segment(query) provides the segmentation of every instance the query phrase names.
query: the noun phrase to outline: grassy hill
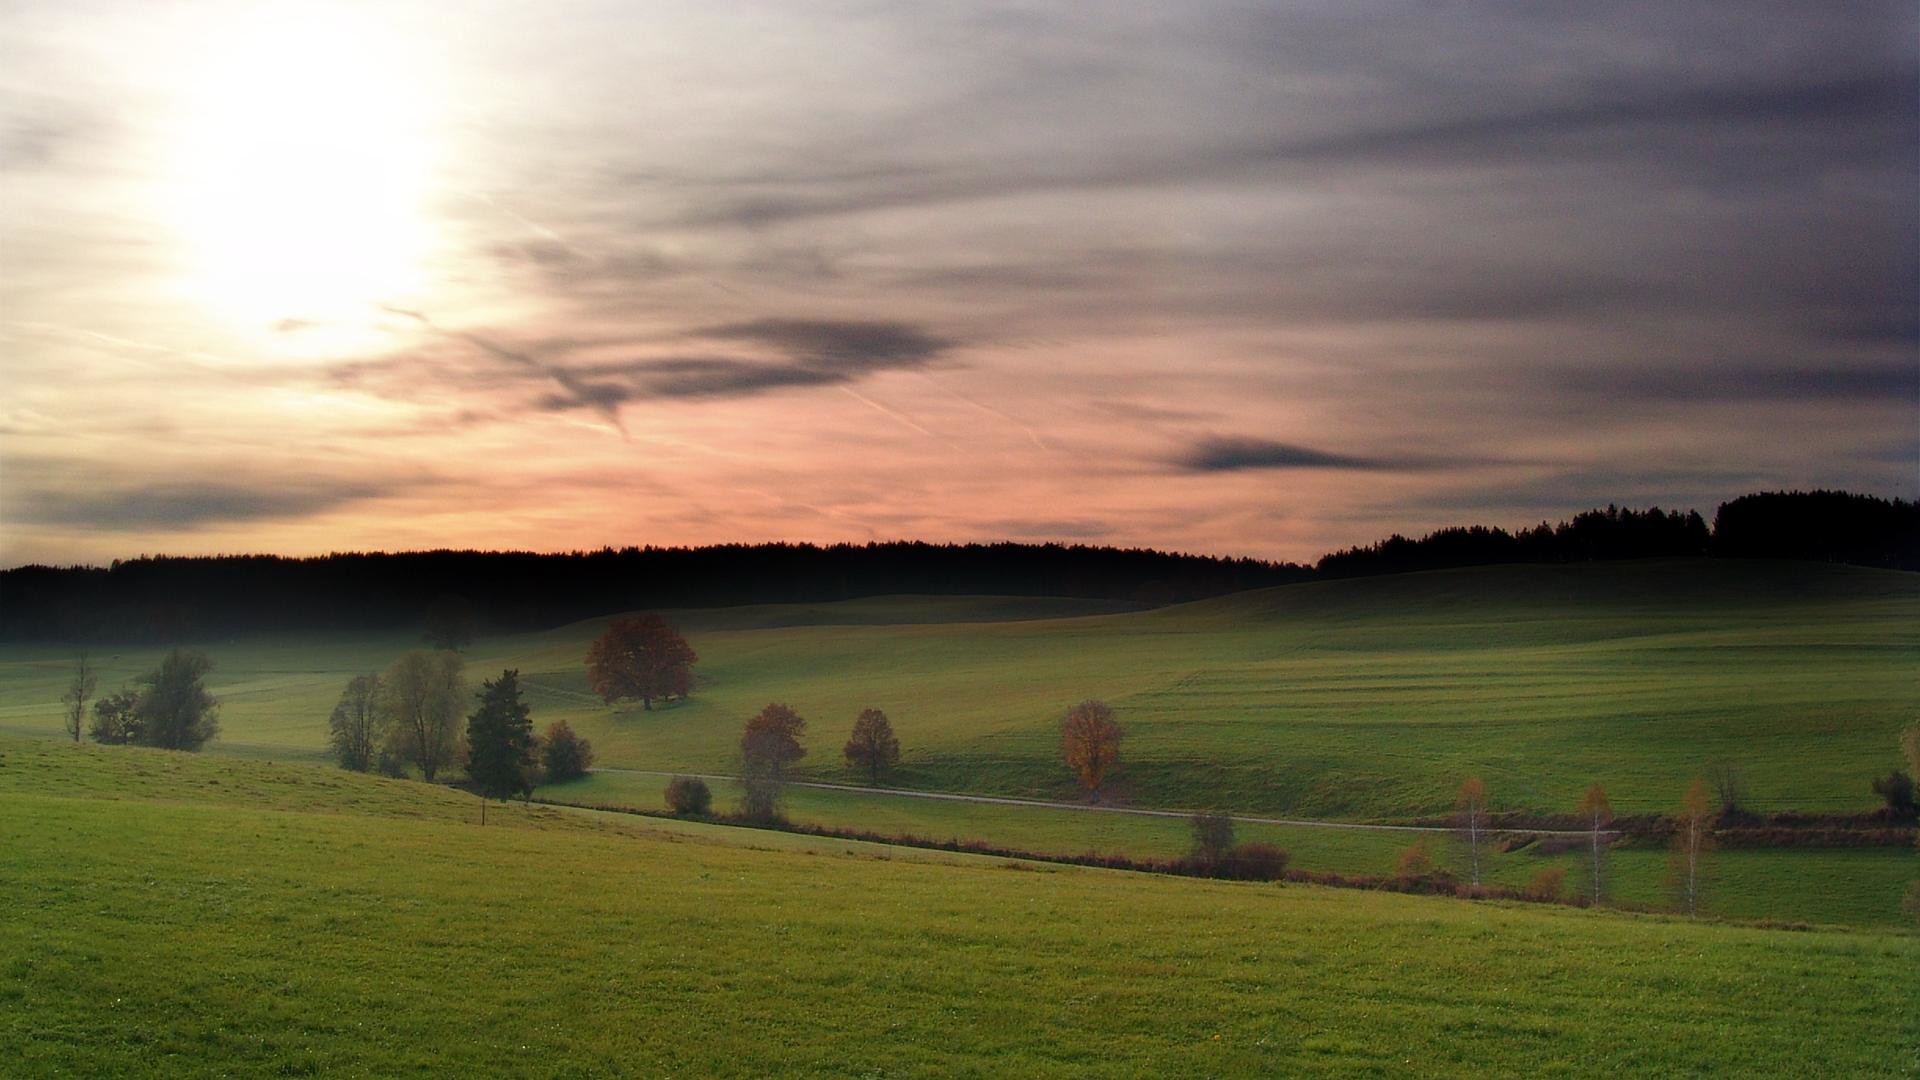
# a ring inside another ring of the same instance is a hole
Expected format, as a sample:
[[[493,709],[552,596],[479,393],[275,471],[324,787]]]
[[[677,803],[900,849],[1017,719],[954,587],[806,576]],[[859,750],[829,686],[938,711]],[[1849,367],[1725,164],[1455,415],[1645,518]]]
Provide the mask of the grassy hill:
[[[1910,1016],[1920,944],[1910,933],[1771,931],[1653,917],[1284,886],[1209,882],[951,856],[538,807],[504,809],[479,828],[473,799],[440,788],[285,765],[0,737],[0,1055],[10,1075],[438,1074],[689,1075],[1593,1074],[1906,1075],[1920,1047]]]
[[[1873,805],[1866,779],[1896,765],[1895,731],[1920,711],[1920,575],[1822,564],[1697,560],[1482,568],[1287,586],[1150,611],[1117,612],[1096,603],[998,598],[880,598],[837,604],[672,612],[701,656],[696,698],[668,709],[606,708],[589,694],[581,657],[605,619],[533,634],[482,639],[469,653],[475,677],[518,666],[540,723],[563,717],[594,741],[604,765],[726,773],[742,720],[770,701],[787,701],[810,720],[807,773],[844,779],[837,752],[860,708],[885,708],[904,744],[901,786],[1071,799],[1073,782],[1057,761],[1057,721],[1067,705],[1089,696],[1112,702],[1127,732],[1119,795],[1139,805],[1219,808],[1259,814],[1393,820],[1444,813],[1465,774],[1483,775],[1497,807],[1565,811],[1591,782],[1603,782],[1621,813],[1666,811],[1707,761],[1729,758],[1743,766],[1757,807],[1847,811]],[[382,668],[409,640],[311,637],[204,643],[216,662],[214,689],[225,701],[218,752],[319,760],[328,710],[350,674]],[[53,735],[70,648],[18,646],[0,650],[0,732]],[[124,650],[105,658],[104,687],[152,664],[155,650]]]

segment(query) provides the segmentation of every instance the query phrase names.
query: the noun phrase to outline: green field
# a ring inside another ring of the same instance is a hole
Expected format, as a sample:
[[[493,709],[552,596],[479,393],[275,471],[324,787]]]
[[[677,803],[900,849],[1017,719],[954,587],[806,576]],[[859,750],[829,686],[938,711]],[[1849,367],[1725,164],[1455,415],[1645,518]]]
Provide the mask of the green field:
[[[893,786],[1069,800],[1078,793],[1058,758],[1057,723],[1066,706],[1088,696],[1112,702],[1126,731],[1124,773],[1111,797],[1136,806],[1387,823],[1445,814],[1464,775],[1484,777],[1496,808],[1567,812],[1590,782],[1605,784],[1619,813],[1666,812],[1709,760],[1734,760],[1745,770],[1756,809],[1869,810],[1868,779],[1898,765],[1896,731],[1920,713],[1920,575],[1832,565],[1703,560],[1484,568],[1289,586],[1147,611],[1062,599],[899,597],[669,613],[702,656],[693,700],[653,711],[603,705],[588,692],[582,656],[606,619],[536,633],[483,637],[468,653],[474,680],[517,666],[540,725],[563,717],[595,743],[603,767],[728,774],[742,721],[769,701],[787,701],[810,720],[806,776],[848,781],[837,751],[861,707],[886,709],[905,749]],[[415,639],[400,634],[207,641],[224,728],[211,753],[324,764],[325,718],[350,675],[381,668]],[[978,838],[1012,847],[1170,855],[1183,841],[1180,823],[818,795],[796,796],[795,817],[834,826]],[[1903,853],[1882,851],[1724,853],[1714,910],[1735,916],[1874,923],[1896,921]],[[71,646],[0,647],[0,733],[55,737]],[[1377,875],[1407,841],[1394,835],[1289,830],[1278,838],[1305,868]],[[1661,901],[1659,854],[1621,852],[1621,897],[1648,904]],[[657,780],[630,792],[611,774],[565,799],[656,806]],[[154,664],[158,649],[119,649],[102,654],[104,690]],[[1529,876],[1543,864],[1529,856],[1501,865],[1501,875]]]
[[[504,807],[481,829],[472,798],[428,785],[258,762],[0,737],[0,1057],[9,1075],[1036,1075],[1913,1075],[1920,1057],[1911,1004],[1920,988],[1920,940],[1909,933],[1762,930],[1660,917],[1290,886],[1220,883],[947,855],[541,807]]]
[[[1168,859],[1184,855],[1192,845],[1189,823],[1183,819],[1057,808],[958,803],[902,796],[791,787],[784,796],[784,813],[799,824],[944,841],[978,841],[1016,850],[1069,855],[1122,855],[1138,859]],[[1908,883],[1920,877],[1920,860],[1906,847],[1847,849],[1804,848],[1727,850],[1711,854],[1703,897],[1706,913],[1732,919],[1892,927],[1913,925],[1900,906]],[[1467,859],[1455,839],[1446,833],[1244,824],[1236,828],[1236,839],[1273,842],[1289,851],[1293,869],[1365,876],[1393,875],[1401,851],[1412,844],[1423,844],[1436,865],[1465,879]],[[1604,865],[1609,902],[1665,910],[1673,904],[1665,850],[1643,845],[1610,849]],[[1483,881],[1519,889],[1551,867],[1565,871],[1563,896],[1588,895],[1591,861],[1585,847],[1544,855],[1536,842],[1509,851],[1491,850],[1484,856]],[[601,771],[582,780],[540,788],[539,797],[567,804],[660,810],[665,777]],[[739,784],[717,780],[712,785],[718,810],[734,810],[740,803]]]

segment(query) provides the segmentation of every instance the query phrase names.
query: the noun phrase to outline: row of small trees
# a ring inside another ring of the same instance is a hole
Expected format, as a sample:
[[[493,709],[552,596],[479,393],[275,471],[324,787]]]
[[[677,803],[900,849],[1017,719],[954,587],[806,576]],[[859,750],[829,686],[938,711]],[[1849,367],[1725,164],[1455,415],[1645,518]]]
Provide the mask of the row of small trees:
[[[102,744],[130,744],[196,752],[218,733],[218,702],[206,689],[204,679],[214,666],[208,655],[197,650],[175,648],[154,668],[136,678],[127,687],[95,700],[99,676],[89,653],[78,656],[63,698],[65,732],[76,742],[81,741],[83,724],[89,737]]]
[[[780,798],[792,765],[808,753],[801,740],[806,731],[807,721],[788,705],[772,702],[745,723],[739,742],[743,794],[742,815],[756,821],[774,821],[780,818]],[[871,783],[877,783],[900,758],[900,745],[887,715],[879,709],[867,708],[860,713],[842,753],[849,766],[866,773]],[[711,791],[700,778],[676,776],[669,783],[665,796],[669,809],[680,815],[702,816],[712,813]]]
[[[450,650],[412,650],[397,658],[384,672],[359,675],[348,682],[329,719],[330,742],[342,768],[404,777],[414,768],[430,783],[451,765],[463,764],[470,782],[486,798],[529,794],[539,782],[571,779],[585,774],[594,760],[591,743],[575,734],[565,720],[556,720],[543,735],[534,734],[530,707],[523,698],[517,669],[507,669],[469,695],[461,657]]]

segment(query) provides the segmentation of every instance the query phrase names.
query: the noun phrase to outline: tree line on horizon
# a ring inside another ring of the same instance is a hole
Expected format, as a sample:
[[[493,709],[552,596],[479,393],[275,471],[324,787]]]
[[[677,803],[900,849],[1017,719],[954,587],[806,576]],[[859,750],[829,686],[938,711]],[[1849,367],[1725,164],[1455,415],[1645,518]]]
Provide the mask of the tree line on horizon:
[[[1325,555],[1313,565],[1082,545],[1001,543],[731,544],[702,547],[633,547],[561,554],[443,550],[405,553],[351,552],[304,558],[258,555],[134,558],[102,567],[27,566],[0,571],[0,640],[173,641],[258,631],[393,629],[440,619],[501,631],[540,628],[620,610],[833,601],[884,594],[1059,596],[1157,605],[1297,582],[1504,563],[1565,563],[1661,557],[1805,559],[1920,571],[1920,506],[1903,500],[1829,491],[1748,494],[1719,506],[1711,526],[1698,512],[1606,507],[1516,532],[1489,526],[1449,527],[1415,539],[1399,535]]]

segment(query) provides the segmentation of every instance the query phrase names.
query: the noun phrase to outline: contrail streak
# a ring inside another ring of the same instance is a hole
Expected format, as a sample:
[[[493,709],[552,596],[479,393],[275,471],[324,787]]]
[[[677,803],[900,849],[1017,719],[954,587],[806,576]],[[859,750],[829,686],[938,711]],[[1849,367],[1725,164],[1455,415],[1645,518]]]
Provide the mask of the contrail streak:
[[[552,380],[569,393],[578,404],[585,405],[600,413],[626,441],[631,442],[631,437],[621,422],[616,404],[595,399],[592,394],[592,387],[564,369],[543,362],[527,354],[508,349],[477,334],[441,327],[423,312],[382,304],[383,309],[393,314],[412,319],[433,332],[466,342],[494,356],[539,372]]]

